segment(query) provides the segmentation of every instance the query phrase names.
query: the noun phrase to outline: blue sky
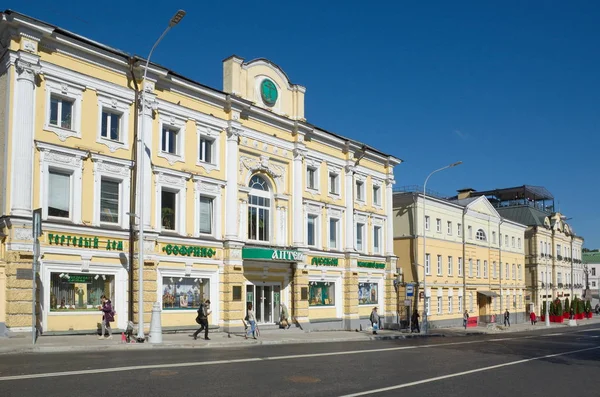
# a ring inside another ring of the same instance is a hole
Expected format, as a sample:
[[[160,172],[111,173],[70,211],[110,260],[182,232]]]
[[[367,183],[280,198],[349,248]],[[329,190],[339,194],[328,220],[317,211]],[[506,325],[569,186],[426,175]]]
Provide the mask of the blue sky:
[[[430,171],[460,159],[465,164],[433,176],[428,187],[449,195],[459,188],[468,187],[480,190],[529,184],[548,187],[577,233],[584,237],[587,248],[600,248],[598,163],[600,122],[600,1],[515,1],[492,2],[404,1],[306,1],[290,2],[258,1],[100,2],[19,0],[5,2],[5,6],[122,50],[144,57],[176,9],[186,9],[187,17],[162,41],[152,60],[204,84],[222,89],[222,60],[233,53],[248,60],[264,56],[282,67],[294,83],[306,86],[306,117],[310,122],[331,131],[360,140],[406,161],[396,169],[397,186],[421,184]]]

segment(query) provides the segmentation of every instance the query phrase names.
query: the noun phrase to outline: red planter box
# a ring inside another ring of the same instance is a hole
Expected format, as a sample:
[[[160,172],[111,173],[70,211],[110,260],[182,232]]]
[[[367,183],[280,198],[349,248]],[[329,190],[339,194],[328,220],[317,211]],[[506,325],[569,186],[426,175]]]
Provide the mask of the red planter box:
[[[575,314],[575,318],[576,320],[580,320],[584,319],[584,313],[578,313],[580,314]]]
[[[592,317],[592,312],[588,312],[590,313],[585,313],[585,317],[588,319],[591,319]]]
[[[545,321],[545,315],[541,315],[540,317],[540,321],[543,322]]]
[[[568,312],[564,312],[563,315],[563,319],[569,319],[569,314]]]

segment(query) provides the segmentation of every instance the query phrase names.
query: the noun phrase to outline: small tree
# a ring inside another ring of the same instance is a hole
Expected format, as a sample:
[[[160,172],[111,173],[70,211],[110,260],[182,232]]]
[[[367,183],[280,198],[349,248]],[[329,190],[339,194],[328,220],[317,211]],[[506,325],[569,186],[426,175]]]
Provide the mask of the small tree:
[[[589,300],[585,302],[585,311],[586,313],[590,313],[592,309],[590,301]]]
[[[573,314],[575,314],[577,309],[578,303],[577,304],[578,299],[576,296],[572,301],[571,303],[570,310]]]
[[[553,316],[555,315],[556,305],[554,301],[553,300],[550,304],[549,311],[549,315]]]
[[[546,301],[544,301],[542,305],[541,313],[540,313],[541,315],[546,316]]]
[[[563,314],[569,314],[570,306],[569,298],[567,297],[565,300],[564,311],[563,309]]]
[[[585,306],[583,301],[579,299],[578,298],[577,310],[576,314],[582,314],[584,312]]]
[[[557,316],[562,316],[563,311],[562,302],[557,298],[556,297],[554,304],[555,302],[555,311],[554,315]]]

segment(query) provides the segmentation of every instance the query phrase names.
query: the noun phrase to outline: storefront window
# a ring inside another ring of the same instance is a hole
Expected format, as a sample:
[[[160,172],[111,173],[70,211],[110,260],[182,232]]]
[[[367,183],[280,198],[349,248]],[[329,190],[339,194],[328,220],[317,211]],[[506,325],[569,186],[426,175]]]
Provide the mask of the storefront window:
[[[112,301],[114,298],[114,276],[110,275],[92,274],[64,273],[51,273],[50,288],[50,311],[61,311],[65,310],[80,311],[97,311],[101,303],[101,296],[106,295]]]
[[[358,293],[359,305],[369,305],[378,303],[378,283],[359,283]]]
[[[210,298],[210,279],[187,277],[163,277],[163,298],[162,307],[166,310],[197,309],[202,301]]]
[[[309,282],[309,306],[331,306],[335,305],[335,284],[328,282]]]

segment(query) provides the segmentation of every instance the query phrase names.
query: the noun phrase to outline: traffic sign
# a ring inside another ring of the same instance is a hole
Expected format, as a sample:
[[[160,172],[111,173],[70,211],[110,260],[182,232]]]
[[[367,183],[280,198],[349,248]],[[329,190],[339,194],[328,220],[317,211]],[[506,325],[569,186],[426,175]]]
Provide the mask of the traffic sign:
[[[414,286],[409,284],[409,285],[406,286],[406,296],[408,297],[412,297],[414,294]]]

